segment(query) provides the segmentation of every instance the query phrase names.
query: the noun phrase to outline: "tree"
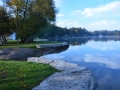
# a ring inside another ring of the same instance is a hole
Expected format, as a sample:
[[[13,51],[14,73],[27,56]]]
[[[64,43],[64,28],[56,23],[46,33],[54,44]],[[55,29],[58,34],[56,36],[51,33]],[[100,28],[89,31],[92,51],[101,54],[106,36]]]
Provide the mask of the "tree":
[[[7,13],[5,8],[1,6],[0,7],[0,44],[3,45],[7,43],[6,35],[11,34],[13,31],[14,25],[12,21],[12,17],[11,19],[8,13]]]
[[[17,37],[22,41],[20,42],[28,42],[33,39],[33,38],[35,34],[36,33],[42,28],[46,26],[48,22],[55,22],[55,19],[57,11],[55,7],[54,2],[53,0],[8,0],[7,3],[13,10],[16,20],[16,33]]]

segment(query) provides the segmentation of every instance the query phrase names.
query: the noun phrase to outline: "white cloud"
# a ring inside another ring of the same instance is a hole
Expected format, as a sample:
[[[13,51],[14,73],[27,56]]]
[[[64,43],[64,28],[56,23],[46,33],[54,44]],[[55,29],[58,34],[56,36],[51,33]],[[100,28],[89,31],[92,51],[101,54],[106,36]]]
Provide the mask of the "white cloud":
[[[109,13],[110,13],[114,14],[119,12],[120,6],[120,1],[113,1],[115,2],[111,2],[105,5],[101,5],[96,8],[85,8],[84,11],[83,11],[80,13],[86,16],[84,17],[98,16],[105,15]]]
[[[83,12],[81,10],[77,10],[75,11],[74,11],[70,14],[73,15],[79,15]]]
[[[86,28],[90,30],[99,30],[106,29],[111,30],[114,29],[112,30],[117,29],[119,30],[120,27],[117,26],[119,26],[119,22],[115,21],[104,20],[100,20],[102,21],[93,22],[89,24]]]
[[[58,20],[57,23],[58,26],[63,27],[71,28],[72,27],[81,27],[81,26],[78,21],[74,21],[66,20]]]
[[[91,23],[89,26],[97,26],[95,27],[99,26],[103,26],[112,25],[116,23],[116,21],[114,21],[102,20],[103,21],[99,21]]]
[[[62,17],[66,15],[63,14],[57,14],[58,17]]]

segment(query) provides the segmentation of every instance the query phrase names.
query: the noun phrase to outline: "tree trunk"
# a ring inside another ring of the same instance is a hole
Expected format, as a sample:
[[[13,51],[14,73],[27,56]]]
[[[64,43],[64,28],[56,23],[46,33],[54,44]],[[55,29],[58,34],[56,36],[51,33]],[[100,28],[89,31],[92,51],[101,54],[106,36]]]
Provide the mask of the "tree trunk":
[[[20,38],[20,43],[25,43],[34,42],[32,37],[31,39],[29,38],[22,38],[24,37]]]
[[[3,45],[4,44],[3,41],[2,37],[0,35],[0,45]]]
[[[0,45],[4,45],[8,43],[7,42],[6,36],[7,35],[4,34],[0,35]]]
[[[6,34],[3,34],[4,44],[7,44]]]

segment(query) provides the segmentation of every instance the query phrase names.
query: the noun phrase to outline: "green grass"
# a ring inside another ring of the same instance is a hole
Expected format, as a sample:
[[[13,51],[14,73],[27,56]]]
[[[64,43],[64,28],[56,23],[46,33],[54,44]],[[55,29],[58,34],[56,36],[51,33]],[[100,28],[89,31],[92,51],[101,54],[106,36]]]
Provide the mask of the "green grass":
[[[1,46],[0,45],[0,49],[7,48],[36,48],[36,44],[46,44],[57,43],[59,42],[51,41],[38,41],[30,43],[19,43],[18,45],[16,40],[10,40],[9,39],[8,44]]]
[[[0,60],[0,90],[31,90],[32,88],[36,86],[47,77],[55,72],[56,72],[58,71],[54,68],[48,65],[36,63],[16,61],[4,61]]]

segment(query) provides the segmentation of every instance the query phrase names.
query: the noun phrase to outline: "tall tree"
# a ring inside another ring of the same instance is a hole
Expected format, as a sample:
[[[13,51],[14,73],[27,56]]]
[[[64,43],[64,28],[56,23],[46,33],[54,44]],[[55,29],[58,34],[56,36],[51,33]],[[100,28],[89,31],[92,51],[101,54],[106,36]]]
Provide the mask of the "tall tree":
[[[33,39],[35,33],[37,33],[40,29],[41,28],[45,27],[46,26],[48,22],[54,22],[55,20],[56,15],[57,11],[55,7],[54,2],[53,0],[11,0],[7,1],[7,4],[13,9],[16,20],[16,30],[17,28],[16,32],[17,36],[21,41],[22,42],[28,42],[32,39]]]
[[[5,44],[7,43],[6,35],[11,34],[13,31],[13,26],[14,28],[13,24],[14,25],[9,15],[4,7],[0,6],[0,44],[4,45]]]

